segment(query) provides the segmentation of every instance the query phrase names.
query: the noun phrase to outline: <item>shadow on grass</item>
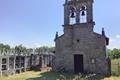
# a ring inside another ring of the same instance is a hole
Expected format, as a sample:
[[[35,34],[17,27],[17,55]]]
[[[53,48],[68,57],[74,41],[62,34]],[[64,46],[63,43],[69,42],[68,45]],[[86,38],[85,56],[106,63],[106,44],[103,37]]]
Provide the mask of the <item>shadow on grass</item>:
[[[65,73],[61,73],[51,72],[43,72],[45,73],[40,73],[40,77],[30,78],[26,80],[99,80],[104,79],[104,77],[96,75],[77,75]]]
[[[59,80],[63,79],[61,76],[61,74],[53,72],[43,72],[45,73],[40,73],[40,77],[30,78],[26,80]]]

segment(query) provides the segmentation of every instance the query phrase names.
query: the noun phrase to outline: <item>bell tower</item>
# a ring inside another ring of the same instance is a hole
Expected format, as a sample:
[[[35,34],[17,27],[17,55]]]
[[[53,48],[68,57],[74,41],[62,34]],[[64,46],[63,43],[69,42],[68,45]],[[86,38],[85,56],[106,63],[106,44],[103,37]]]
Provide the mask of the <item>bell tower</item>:
[[[93,30],[95,23],[93,20],[93,0],[65,0],[64,9],[64,23],[63,27],[64,29],[64,34],[68,39],[69,37],[69,44],[72,45],[74,44],[76,47],[76,43],[74,43],[76,39],[77,37],[78,39],[78,34],[85,34],[85,35],[82,36],[87,36],[86,34],[88,34],[93,33]]]
[[[64,9],[64,25],[70,25],[84,23],[91,23],[92,25],[93,21],[93,0],[65,0]]]

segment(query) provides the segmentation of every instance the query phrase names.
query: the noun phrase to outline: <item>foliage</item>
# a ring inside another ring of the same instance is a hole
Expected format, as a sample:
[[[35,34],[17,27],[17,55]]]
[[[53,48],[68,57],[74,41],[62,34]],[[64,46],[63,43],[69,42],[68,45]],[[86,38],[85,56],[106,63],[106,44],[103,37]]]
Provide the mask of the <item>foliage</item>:
[[[120,49],[113,48],[115,49],[111,50],[109,48],[108,53],[108,54],[111,59],[116,59],[120,58]]]
[[[26,52],[27,50],[28,49],[24,46],[20,45],[16,46],[15,47],[15,51],[18,53],[22,52]]]
[[[19,53],[24,52],[22,53],[27,52],[31,52],[35,49],[31,48],[26,48],[25,46],[21,45],[17,45],[13,48],[12,48],[8,45],[2,44],[1,42],[0,47],[1,52],[2,51],[6,51],[11,50],[17,52],[15,53]],[[43,52],[50,52],[54,53],[55,51],[55,47],[42,46],[37,48],[36,47],[35,51],[40,53]]]
[[[55,51],[55,47],[41,46],[43,47],[36,48],[35,51],[40,52],[38,53],[43,52],[54,52]]]
[[[11,49],[9,45],[5,45],[1,43],[0,46],[0,50],[3,51],[3,50],[6,51]]]

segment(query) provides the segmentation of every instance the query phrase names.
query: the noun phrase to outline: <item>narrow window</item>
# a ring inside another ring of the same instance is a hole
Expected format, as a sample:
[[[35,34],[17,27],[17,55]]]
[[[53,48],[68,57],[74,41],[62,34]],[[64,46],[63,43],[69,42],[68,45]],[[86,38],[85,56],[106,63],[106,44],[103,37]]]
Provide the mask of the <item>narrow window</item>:
[[[70,23],[71,25],[76,23],[76,9],[73,7],[71,7],[69,12],[70,14],[69,18],[70,16]]]
[[[91,63],[93,64],[97,63],[96,62],[95,58],[91,58]]]
[[[81,42],[79,41],[81,40],[77,39],[77,43]]]
[[[86,6],[82,6],[80,10],[80,23],[86,23],[87,21],[87,15]]]

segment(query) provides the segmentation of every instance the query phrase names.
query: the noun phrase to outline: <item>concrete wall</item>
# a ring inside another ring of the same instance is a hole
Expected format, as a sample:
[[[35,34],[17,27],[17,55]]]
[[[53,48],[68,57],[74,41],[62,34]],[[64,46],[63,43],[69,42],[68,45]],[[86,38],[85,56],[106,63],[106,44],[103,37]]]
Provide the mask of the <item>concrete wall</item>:
[[[25,55],[27,54],[23,54],[17,53],[19,54],[15,53],[0,53],[0,73],[1,77],[3,75],[8,75],[18,73],[24,72],[28,70],[40,70],[45,67],[47,67],[50,62],[51,68],[52,66],[53,61],[52,60],[54,59],[54,55],[48,53],[46,54],[31,54]]]

